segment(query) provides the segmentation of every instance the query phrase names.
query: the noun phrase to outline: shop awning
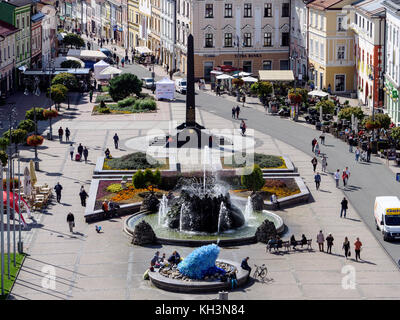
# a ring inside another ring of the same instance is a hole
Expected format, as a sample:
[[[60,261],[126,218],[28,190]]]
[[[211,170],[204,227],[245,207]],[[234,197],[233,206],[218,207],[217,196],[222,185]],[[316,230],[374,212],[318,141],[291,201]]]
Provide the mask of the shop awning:
[[[140,54],[144,54],[151,53],[152,51],[146,47],[136,47],[135,50]]]
[[[296,80],[294,78],[293,71],[289,70],[260,70],[259,73],[259,77],[260,81],[292,81]]]

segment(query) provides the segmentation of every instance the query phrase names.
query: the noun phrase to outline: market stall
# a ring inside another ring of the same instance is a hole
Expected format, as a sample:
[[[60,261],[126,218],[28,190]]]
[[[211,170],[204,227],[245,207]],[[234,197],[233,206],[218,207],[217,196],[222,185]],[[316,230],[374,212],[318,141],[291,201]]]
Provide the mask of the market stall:
[[[161,80],[156,82],[156,99],[159,100],[163,99],[172,100],[175,98],[175,82],[169,79],[169,78],[165,78]]]

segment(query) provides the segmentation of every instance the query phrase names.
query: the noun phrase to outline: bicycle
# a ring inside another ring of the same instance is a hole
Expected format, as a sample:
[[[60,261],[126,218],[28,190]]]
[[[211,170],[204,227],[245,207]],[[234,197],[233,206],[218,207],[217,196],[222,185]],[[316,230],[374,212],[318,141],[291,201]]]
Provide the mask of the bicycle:
[[[267,266],[266,268],[265,264],[263,264],[260,266],[255,265],[255,269],[256,268],[253,274],[253,278],[256,279],[258,278],[262,280],[262,281],[266,281],[264,280],[267,279],[267,275],[268,271]]]

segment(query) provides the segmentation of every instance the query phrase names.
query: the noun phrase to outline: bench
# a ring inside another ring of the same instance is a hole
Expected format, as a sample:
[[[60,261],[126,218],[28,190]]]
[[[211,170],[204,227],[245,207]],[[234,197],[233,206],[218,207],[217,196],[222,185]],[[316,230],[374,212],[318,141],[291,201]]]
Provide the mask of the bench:
[[[312,250],[312,245],[311,247],[312,242],[312,239],[307,239],[307,247],[308,250]],[[300,246],[303,248],[303,246],[305,246],[306,244],[303,245],[301,240],[297,240],[296,242],[296,246],[293,246],[293,249],[295,249],[295,247]]]
[[[271,254],[271,250],[274,249],[276,250],[274,251],[279,251],[280,248],[284,248],[286,252],[290,251],[290,247],[293,245],[289,242],[291,241],[282,241],[282,244],[278,246],[278,244],[272,244],[274,245],[267,244],[266,249],[267,252],[268,250]],[[312,245],[311,247],[312,241],[312,239],[307,239],[307,248],[308,250],[312,250]],[[302,247],[306,245],[304,244],[303,246],[301,240],[297,240],[296,242],[296,246],[300,246]],[[292,248],[295,249],[295,247]]]

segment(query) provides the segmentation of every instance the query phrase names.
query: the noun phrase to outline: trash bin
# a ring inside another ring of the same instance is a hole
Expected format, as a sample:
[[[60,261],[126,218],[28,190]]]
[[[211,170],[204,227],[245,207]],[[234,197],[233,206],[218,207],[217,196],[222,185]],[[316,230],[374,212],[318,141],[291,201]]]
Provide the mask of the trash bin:
[[[396,181],[400,182],[400,173],[396,173]]]

